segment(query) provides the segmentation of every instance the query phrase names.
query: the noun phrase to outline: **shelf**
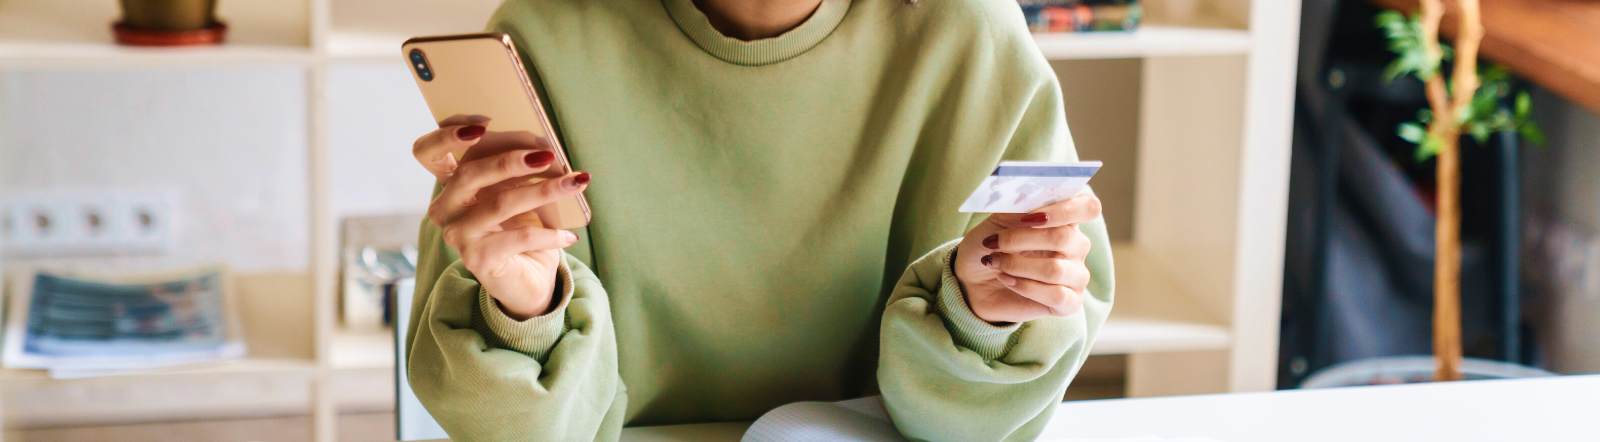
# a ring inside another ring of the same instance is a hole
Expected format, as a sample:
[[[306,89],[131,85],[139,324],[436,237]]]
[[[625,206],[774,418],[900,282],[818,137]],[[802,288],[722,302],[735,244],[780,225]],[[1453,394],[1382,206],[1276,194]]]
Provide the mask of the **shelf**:
[[[393,368],[395,360],[395,351],[392,330],[385,329],[380,331],[364,332],[352,332],[340,329],[330,340],[329,367],[338,370],[380,368]]]
[[[192,48],[139,48],[114,45],[108,26],[120,14],[114,2],[82,0],[14,0],[0,3],[0,56],[7,68],[100,67],[136,67],[187,65],[308,64],[315,59],[308,38],[306,3],[301,2],[280,3],[267,0],[240,0],[220,2],[218,16],[230,24],[229,42],[221,46]],[[330,60],[349,62],[392,62],[398,60],[400,43],[411,36],[479,32],[500,2],[493,0],[450,2],[435,0],[332,0],[332,26],[327,33],[325,53]],[[1243,54],[1250,49],[1249,33],[1242,30],[1148,25],[1131,33],[1111,32],[1035,34],[1035,40],[1046,57],[1057,60]]]
[[[1229,348],[1234,341],[1229,328],[1210,318],[1199,304],[1193,301],[1187,291],[1145,258],[1138,248],[1130,244],[1113,243],[1113,256],[1117,282],[1116,299],[1112,312],[1091,350],[1092,354],[1120,354],[1181,351],[1223,350]]]
[[[307,4],[303,2],[280,2],[269,0],[236,0],[219,2],[218,17],[229,24],[227,43],[219,46],[183,48],[147,48],[118,46],[113,41],[109,25],[121,15],[116,2],[83,0],[0,0],[0,59],[7,68],[108,67],[137,67],[187,65],[284,64],[308,63],[311,59],[307,23]]]
[[[1252,46],[1249,32],[1245,30],[1178,27],[1155,25],[1147,25],[1131,32],[1034,33],[1035,42],[1048,60],[1097,59],[1247,54]]]
[[[241,374],[312,373],[317,369],[314,361],[307,359],[277,358],[247,358],[239,360],[215,362],[151,369],[133,374],[80,379],[62,380],[50,379],[46,370],[40,369],[20,369],[12,368],[0,369],[0,380],[10,384],[19,382],[30,383],[54,382],[58,383],[75,382],[112,382],[153,377],[184,377],[219,374]]]
[[[310,412],[310,399],[317,373],[315,362],[303,359],[247,359],[154,370],[139,374],[67,380],[49,379],[44,370],[0,369],[0,399],[5,405],[5,426],[10,427],[30,427],[196,419],[302,414]]]

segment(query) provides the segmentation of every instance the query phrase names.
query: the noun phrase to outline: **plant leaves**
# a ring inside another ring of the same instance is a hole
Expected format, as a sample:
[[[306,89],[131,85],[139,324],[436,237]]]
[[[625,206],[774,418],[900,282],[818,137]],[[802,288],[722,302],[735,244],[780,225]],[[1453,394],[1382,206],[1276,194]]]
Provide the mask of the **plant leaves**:
[[[1480,70],[1479,77],[1483,83],[1497,82],[1507,80],[1511,77],[1509,69],[1502,65],[1498,64],[1492,64]]]
[[[1538,147],[1544,147],[1547,141],[1544,133],[1533,121],[1527,121],[1519,126],[1517,130],[1520,136],[1525,140],[1531,144]]]
[[[1480,146],[1484,146],[1488,144],[1488,140],[1491,133],[1491,128],[1489,124],[1475,123],[1469,123],[1468,132]]]
[[[1405,16],[1397,11],[1390,10],[1386,10],[1381,12],[1374,17],[1374,23],[1377,27],[1384,28],[1405,20]]]
[[[1383,30],[1386,36],[1388,50],[1396,54],[1396,59],[1386,66],[1384,72],[1385,81],[1389,81],[1407,74],[1413,74],[1424,81],[1435,76],[1440,67],[1441,59],[1448,60],[1452,52],[1448,47],[1442,47],[1442,57],[1435,57],[1428,54],[1422,36],[1420,17],[1414,14],[1409,17],[1393,11],[1384,11],[1374,18],[1374,25]]]
[[[1527,119],[1531,110],[1531,101],[1530,94],[1526,91],[1521,91],[1516,95],[1514,107],[1514,114],[1515,118],[1519,123]]]
[[[1415,160],[1419,163],[1423,162],[1437,155],[1442,148],[1442,144],[1438,137],[1428,134],[1423,138],[1422,142],[1418,144],[1418,148],[1416,152]]]
[[[1414,144],[1420,143],[1427,134],[1425,128],[1421,124],[1414,122],[1406,122],[1399,125],[1397,129],[1397,135],[1403,139]]]
[[[1465,123],[1476,120],[1481,121],[1488,119],[1494,114],[1498,104],[1497,98],[1492,91],[1487,91],[1480,89],[1479,93],[1474,96],[1465,112],[1461,115],[1460,122]]]

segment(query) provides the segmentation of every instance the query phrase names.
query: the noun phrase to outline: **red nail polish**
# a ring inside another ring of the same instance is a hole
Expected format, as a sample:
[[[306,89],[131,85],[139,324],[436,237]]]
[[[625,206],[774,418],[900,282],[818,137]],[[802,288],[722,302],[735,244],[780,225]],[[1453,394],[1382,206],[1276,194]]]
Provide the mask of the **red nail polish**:
[[[987,248],[992,250],[994,249],[998,249],[999,245],[999,237],[997,233],[986,238],[982,241],[982,245]]]
[[[469,141],[477,139],[483,136],[486,132],[486,126],[471,125],[460,128],[456,133],[458,139],[465,141]]]
[[[1041,213],[1034,213],[1023,216],[1019,221],[1019,223],[1025,226],[1042,226],[1049,222],[1049,217],[1047,213],[1039,212]]]
[[[568,190],[577,189],[590,181],[590,174],[586,173],[580,173],[570,178],[563,183],[562,187]]]
[[[984,255],[980,260],[983,265],[987,267],[995,267],[994,261],[991,255]]]
[[[553,153],[546,151],[536,151],[525,156],[524,161],[527,166],[531,168],[537,168],[544,167],[552,163],[555,158]]]

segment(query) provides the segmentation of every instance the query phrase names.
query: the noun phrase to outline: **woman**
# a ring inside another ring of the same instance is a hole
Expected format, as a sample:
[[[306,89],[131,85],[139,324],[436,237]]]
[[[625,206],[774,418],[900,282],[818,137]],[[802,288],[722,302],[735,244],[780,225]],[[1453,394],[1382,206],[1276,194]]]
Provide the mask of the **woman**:
[[[1008,0],[648,0],[508,0],[488,26],[513,36],[541,90],[578,173],[526,187],[493,185],[544,170],[551,156],[523,149],[458,164],[448,153],[474,145],[485,129],[467,122],[451,122],[418,140],[414,154],[441,182],[420,239],[423,249],[408,363],[413,388],[432,414],[456,440],[617,440],[621,426],[751,420],[779,405],[802,400],[836,400],[881,393],[897,427],[909,438],[928,440],[1032,440],[1047,422],[1112,305],[1112,268],[1098,200],[1090,193],[1033,212],[974,217],[956,208],[1000,160],[1075,160],[1055,76],[1028,36],[1017,4]],[[503,224],[511,216],[583,191],[595,215],[588,228],[570,232]]]

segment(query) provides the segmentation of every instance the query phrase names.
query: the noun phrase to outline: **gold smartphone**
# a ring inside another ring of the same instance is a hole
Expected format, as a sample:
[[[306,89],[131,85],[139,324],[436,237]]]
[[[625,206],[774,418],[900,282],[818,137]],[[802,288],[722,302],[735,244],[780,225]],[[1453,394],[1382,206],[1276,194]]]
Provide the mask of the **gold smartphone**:
[[[453,153],[459,161],[464,162],[518,149],[540,149],[553,151],[556,161],[544,172],[526,178],[533,183],[561,177],[573,171],[508,34],[495,32],[410,38],[403,43],[402,52],[435,120],[442,125],[487,120],[487,133],[471,148]],[[581,193],[511,219],[520,226],[536,225],[556,229],[572,229],[586,226],[591,218],[590,210]]]

